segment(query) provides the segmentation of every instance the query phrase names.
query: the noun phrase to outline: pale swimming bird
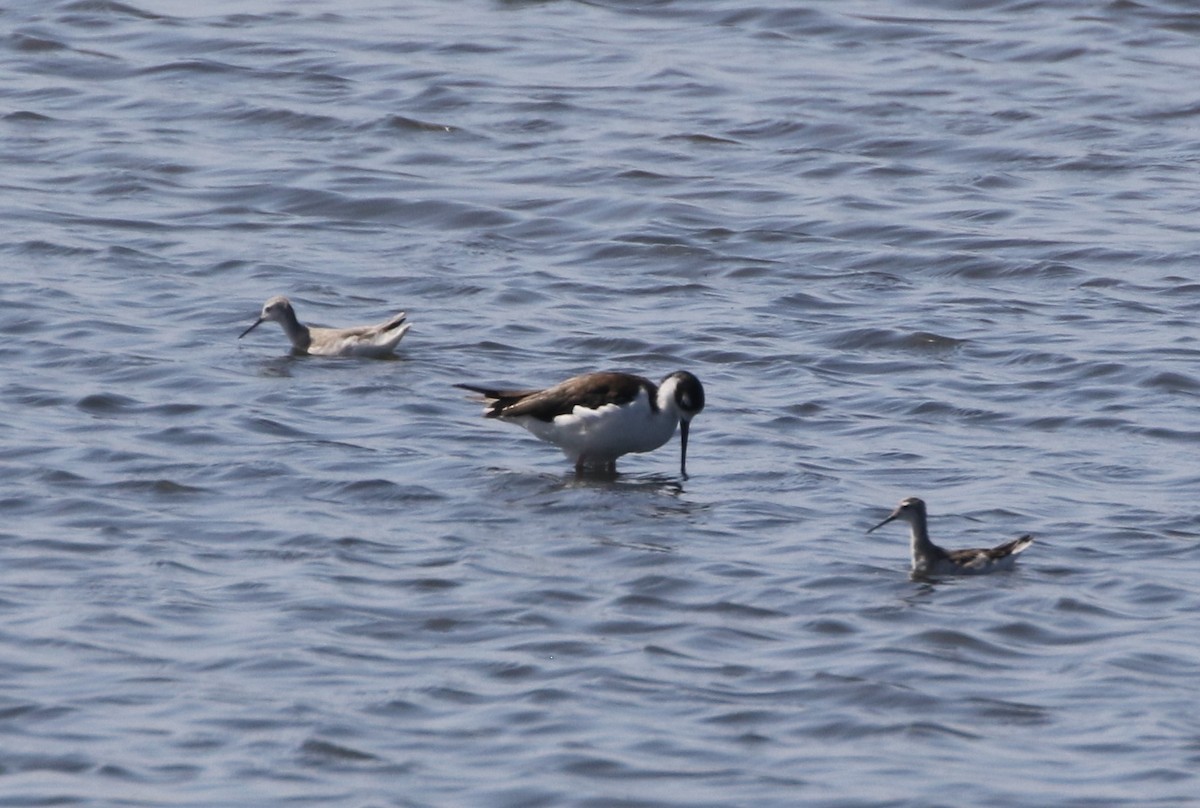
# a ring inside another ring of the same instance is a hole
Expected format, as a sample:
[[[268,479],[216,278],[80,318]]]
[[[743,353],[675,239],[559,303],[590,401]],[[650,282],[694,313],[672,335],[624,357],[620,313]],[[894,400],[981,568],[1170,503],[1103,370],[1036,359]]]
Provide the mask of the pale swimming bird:
[[[520,425],[541,440],[558,446],[575,465],[578,474],[591,469],[614,475],[616,459],[624,454],[648,452],[665,445],[679,425],[681,437],[681,475],[686,477],[686,457],[690,422],[705,406],[705,392],[697,377],[686,371],[678,371],[669,375],[658,385],[641,376],[617,372],[597,372],[580,375],[543,390],[501,390],[466,384],[455,385],[480,394],[486,404],[484,415]]]
[[[343,328],[308,327],[300,323],[290,302],[285,296],[276,296],[266,301],[257,320],[239,336],[239,340],[263,322],[272,321],[280,323],[296,353],[321,356],[364,357],[380,358],[390,354],[412,325],[405,322],[406,312],[401,312],[389,320],[380,324]]]
[[[869,533],[896,519],[909,523],[911,533],[912,572],[913,576],[986,573],[1012,567],[1016,560],[1016,556],[1033,544],[1032,535],[1026,535],[989,549],[946,550],[934,544],[928,536],[926,507],[924,501],[916,497],[909,497],[902,500],[894,511],[884,520],[867,531]]]

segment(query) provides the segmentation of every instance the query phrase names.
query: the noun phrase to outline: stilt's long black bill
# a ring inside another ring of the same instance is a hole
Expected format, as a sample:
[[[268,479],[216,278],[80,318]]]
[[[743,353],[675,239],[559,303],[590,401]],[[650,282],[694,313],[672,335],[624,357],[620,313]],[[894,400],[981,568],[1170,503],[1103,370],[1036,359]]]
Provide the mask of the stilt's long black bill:
[[[686,466],[686,460],[687,448],[690,424],[688,421],[681,421],[681,476],[687,479]]]
[[[263,322],[263,318],[258,318],[252,325],[239,335],[239,340]]]

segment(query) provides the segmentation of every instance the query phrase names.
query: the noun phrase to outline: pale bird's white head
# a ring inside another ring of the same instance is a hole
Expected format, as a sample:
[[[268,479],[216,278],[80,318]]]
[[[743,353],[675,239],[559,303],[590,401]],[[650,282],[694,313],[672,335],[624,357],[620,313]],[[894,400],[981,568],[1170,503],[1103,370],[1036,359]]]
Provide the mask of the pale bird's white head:
[[[239,339],[243,337],[264,322],[273,321],[282,323],[290,319],[296,319],[292,305],[287,297],[280,295],[271,298],[264,304],[257,320],[249,327],[239,335]]]
[[[926,517],[926,507],[924,501],[916,497],[904,498],[890,515],[867,531],[869,533],[893,521],[898,520],[904,521],[911,525],[917,524],[924,521]]]

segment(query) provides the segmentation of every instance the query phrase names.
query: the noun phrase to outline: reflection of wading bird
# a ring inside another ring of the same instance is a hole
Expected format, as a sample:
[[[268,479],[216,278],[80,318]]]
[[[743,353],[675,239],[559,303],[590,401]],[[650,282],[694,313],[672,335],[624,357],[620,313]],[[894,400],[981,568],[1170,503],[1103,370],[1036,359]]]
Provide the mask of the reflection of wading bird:
[[[275,296],[265,303],[258,319],[240,335],[239,340],[263,322],[274,321],[279,323],[291,342],[295,353],[324,356],[348,356],[380,358],[390,354],[412,325],[405,322],[406,314],[402,312],[381,324],[342,328],[309,327],[300,323],[289,300],[283,296]]]
[[[690,422],[705,406],[704,390],[699,380],[690,372],[678,371],[669,375],[658,385],[643,377],[619,372],[597,372],[580,375],[543,390],[506,391],[465,384],[456,385],[480,394],[487,405],[483,415],[519,424],[541,440],[557,445],[575,465],[577,472],[592,469],[615,474],[615,460],[623,454],[648,452],[666,444],[679,424],[681,433],[681,474],[686,477],[686,455]]]
[[[928,535],[925,503],[917,497],[909,497],[902,500],[897,508],[884,520],[867,531],[869,533],[891,521],[899,519],[908,522],[911,532],[912,572],[916,575],[979,574],[1012,567],[1018,554],[1030,546],[1034,540],[1030,534],[989,549],[969,549],[948,551],[932,543]]]

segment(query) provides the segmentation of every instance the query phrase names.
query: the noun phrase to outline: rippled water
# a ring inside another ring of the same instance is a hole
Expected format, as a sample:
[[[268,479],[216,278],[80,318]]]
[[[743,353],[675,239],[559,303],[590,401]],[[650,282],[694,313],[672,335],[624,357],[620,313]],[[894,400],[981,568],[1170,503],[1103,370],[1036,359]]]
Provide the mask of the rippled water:
[[[1200,310],[1200,13],[1184,2],[739,2],[185,3],[78,0],[4,7],[0,120],[3,407],[0,516],[0,804],[425,806],[1192,805],[1200,791],[1200,537],[1197,314]],[[576,480],[559,452],[483,418],[453,382],[544,384],[593,368],[698,374],[709,406],[693,425],[688,481],[679,481],[677,445],[623,460],[618,481]],[[1012,574],[928,582],[909,580],[904,530],[865,531],[906,494],[929,501],[934,536],[950,546],[982,545],[1030,531],[1038,540]],[[273,324],[237,341],[265,298],[282,292],[315,324],[373,322],[405,308],[415,326],[392,362],[293,358]]]

